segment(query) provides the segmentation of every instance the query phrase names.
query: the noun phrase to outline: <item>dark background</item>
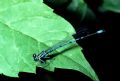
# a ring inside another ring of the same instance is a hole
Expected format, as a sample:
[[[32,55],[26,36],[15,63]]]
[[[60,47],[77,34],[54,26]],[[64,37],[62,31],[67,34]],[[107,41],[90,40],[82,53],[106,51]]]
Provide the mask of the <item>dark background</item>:
[[[98,7],[102,4],[102,0],[85,0],[90,8],[92,9],[95,14],[97,18],[96,20],[91,20],[87,19],[87,18],[82,21],[80,21],[80,17],[74,13],[71,12],[65,9],[65,7],[70,3],[66,3],[66,4],[61,6],[57,6],[49,4],[47,4],[56,10],[53,11],[63,17],[71,23],[76,30],[80,29],[78,28],[84,29],[84,27],[86,27],[91,31],[95,31],[101,28],[105,29],[106,31],[106,32],[100,35],[95,36],[87,38],[81,41],[78,41],[78,43],[82,48],[83,46],[83,52],[86,58],[93,68],[97,74],[100,80],[101,81],[114,81],[114,77],[113,79],[114,73],[114,63],[113,59],[114,60],[117,53],[115,53],[116,51],[116,47],[117,41],[114,40],[118,39],[114,36],[116,36],[115,31],[116,33],[119,27],[120,15],[120,14],[113,12],[109,11],[105,12],[100,12],[98,11]],[[50,72],[45,70],[41,68],[37,68],[36,72],[38,74],[26,73],[23,72],[19,73],[20,78],[13,78],[2,75],[0,75],[0,81],[9,80],[18,80],[22,81],[25,80],[42,81],[92,81],[90,78],[81,73],[77,71],[72,70],[62,69],[57,68],[55,71],[56,72]]]

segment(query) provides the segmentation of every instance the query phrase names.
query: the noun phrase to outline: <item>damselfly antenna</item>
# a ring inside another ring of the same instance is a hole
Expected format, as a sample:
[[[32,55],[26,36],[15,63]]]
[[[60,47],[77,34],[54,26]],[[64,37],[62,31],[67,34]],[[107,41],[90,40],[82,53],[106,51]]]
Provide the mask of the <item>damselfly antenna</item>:
[[[88,37],[92,36],[96,34],[100,34],[106,31],[104,30],[98,30],[98,31],[94,33],[88,34],[84,36],[79,37],[74,39],[75,38],[68,40],[66,39],[61,42],[58,43],[46,50],[43,50],[41,53],[37,54],[33,54],[34,61],[40,61],[41,63],[45,63],[45,59],[49,58],[49,55],[54,51],[57,49],[58,49],[69,44],[74,43],[77,41],[81,40]],[[66,42],[66,40],[67,40],[67,41]],[[63,43],[63,41],[64,41],[64,42]]]

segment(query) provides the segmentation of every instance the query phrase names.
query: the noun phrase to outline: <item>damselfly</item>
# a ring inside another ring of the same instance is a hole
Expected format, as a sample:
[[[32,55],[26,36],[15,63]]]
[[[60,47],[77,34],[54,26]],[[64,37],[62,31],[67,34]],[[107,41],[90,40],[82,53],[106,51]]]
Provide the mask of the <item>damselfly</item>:
[[[94,35],[96,34],[100,34],[106,31],[104,30],[99,30],[94,33],[88,34],[87,35],[76,38],[75,38],[68,40],[66,39],[61,42],[58,43],[54,45],[48,49],[47,50],[43,50],[41,53],[37,54],[33,54],[34,61],[40,61],[41,63],[45,63],[44,59],[45,59],[49,58],[49,54],[56,50],[65,46],[69,44],[75,43],[75,42],[83,39]],[[66,40],[67,40],[67,41],[66,42]],[[63,43],[63,41],[64,41],[64,42]]]

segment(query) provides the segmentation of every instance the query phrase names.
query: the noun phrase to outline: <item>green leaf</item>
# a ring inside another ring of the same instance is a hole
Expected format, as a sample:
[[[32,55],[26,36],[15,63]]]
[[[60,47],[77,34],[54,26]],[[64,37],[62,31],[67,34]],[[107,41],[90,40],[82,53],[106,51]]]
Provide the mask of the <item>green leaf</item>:
[[[35,66],[36,68],[34,61],[32,59],[32,53],[33,53],[38,50],[38,46],[37,44],[38,42],[34,39],[20,32],[10,28],[9,27],[8,25],[1,23],[0,24],[0,50],[1,50],[0,53],[0,73],[2,73],[6,75],[15,77],[18,76],[18,72],[22,71],[29,72],[35,72]]]
[[[72,34],[76,33],[75,32],[75,31],[71,25],[64,19],[57,15],[53,13],[53,10],[49,8],[49,7],[42,3],[42,0],[15,0],[10,2],[7,0],[1,0],[0,2],[1,4],[5,4],[6,2],[6,6],[4,6],[0,7],[0,55],[0,73],[9,76],[14,77],[18,77],[18,73],[21,72],[28,72],[35,73],[36,66],[41,67],[50,71],[54,71],[55,68],[63,68],[76,70],[81,72],[93,79],[95,81],[99,81],[97,76],[83,55],[81,51],[81,49],[77,44],[73,44],[74,48],[68,50],[57,56],[52,59],[46,61],[46,64],[38,63],[34,61],[32,56],[34,53],[38,53],[45,49],[49,48],[50,47],[60,41],[68,37],[68,38],[72,38]],[[68,47],[65,47],[61,49],[62,50],[66,49]],[[12,3],[17,2],[16,5]],[[60,52],[60,50],[57,50],[57,52]],[[12,5],[7,5],[10,4]]]
[[[120,0],[104,0],[102,6],[100,7],[100,11],[109,11],[107,10],[120,13]]]

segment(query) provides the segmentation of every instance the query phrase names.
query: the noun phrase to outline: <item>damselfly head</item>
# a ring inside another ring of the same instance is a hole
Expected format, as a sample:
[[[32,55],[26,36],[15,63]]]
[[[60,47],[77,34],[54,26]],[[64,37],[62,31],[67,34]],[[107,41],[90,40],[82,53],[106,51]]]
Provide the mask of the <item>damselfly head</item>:
[[[34,61],[38,61],[39,60],[37,54],[33,54],[33,57]]]
[[[49,53],[45,53],[47,52],[43,50],[41,53],[37,54],[33,54],[33,57],[34,61],[38,61],[42,63],[46,63],[45,62],[48,57],[47,58],[48,54]]]

